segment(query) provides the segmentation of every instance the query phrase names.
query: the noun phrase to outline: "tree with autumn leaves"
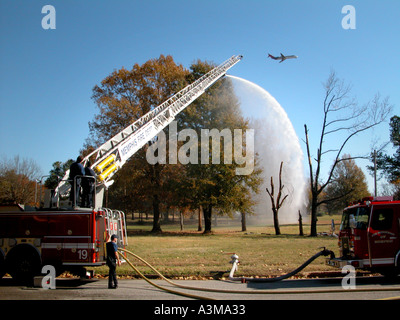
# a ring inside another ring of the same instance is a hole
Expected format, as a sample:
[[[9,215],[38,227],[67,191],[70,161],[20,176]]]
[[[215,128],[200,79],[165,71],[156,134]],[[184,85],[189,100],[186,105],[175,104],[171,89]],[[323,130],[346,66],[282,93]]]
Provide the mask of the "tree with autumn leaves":
[[[254,154],[255,167],[251,174],[240,175],[236,174],[236,168],[241,167],[233,158],[231,164],[222,163],[212,164],[212,151],[210,147],[205,164],[198,160],[196,164],[189,164],[185,166],[186,173],[182,186],[191,196],[192,205],[194,208],[202,206],[204,214],[205,233],[211,232],[211,219],[213,211],[223,214],[230,215],[235,212],[239,212],[243,214],[253,212],[252,208],[255,203],[251,196],[251,192],[257,192],[261,182],[261,170],[257,166],[257,158]],[[243,133],[249,126],[247,121],[242,117],[239,102],[234,92],[231,81],[225,78],[217,82],[187,108],[177,117],[179,129],[190,127],[194,129],[200,138],[203,129],[216,129],[221,131],[227,128],[232,130],[241,129]],[[199,60],[191,66],[188,83],[195,81],[213,68],[213,64]],[[202,154],[201,145],[202,141],[198,141],[197,145],[199,159]],[[224,159],[224,148],[220,144],[220,159]],[[248,148],[245,152],[251,152]],[[229,150],[233,154],[233,150]]]
[[[147,113],[155,108],[185,86],[188,72],[181,65],[177,65],[171,56],[161,56],[157,59],[152,59],[141,65],[136,63],[131,70],[122,68],[113,72],[93,88],[93,100],[97,103],[98,113],[89,124],[91,135],[90,145],[98,146]],[[150,165],[146,160],[145,156],[148,145],[137,152],[123,168],[117,173],[115,186],[109,190],[109,205],[117,207],[121,202],[132,209],[143,210],[150,210],[149,201],[154,217],[153,232],[161,231],[160,222],[160,209],[163,196],[165,180],[162,173],[166,167],[161,164]]]
[[[357,166],[354,159],[348,154],[344,154],[341,159],[341,160],[336,166],[333,172],[331,182],[326,189],[323,200],[328,200],[327,202],[323,202],[326,206],[327,209],[330,214],[341,213],[345,207],[347,207],[351,202],[359,200],[370,195],[365,175],[359,166]]]
[[[38,202],[40,197],[41,187],[38,183],[42,175],[39,167],[35,161],[31,159],[15,156],[12,158],[3,157],[0,161],[0,204],[22,204],[34,206],[39,206]]]
[[[251,213],[253,204],[249,192],[257,192],[260,181],[259,175],[260,171],[256,168],[251,175],[241,176],[235,175],[235,169],[240,165],[234,162],[230,164],[174,164],[160,163],[150,164],[145,157],[148,150],[156,141],[152,141],[136,153],[116,175],[115,182],[108,195],[109,205],[118,208],[145,211],[153,211],[153,232],[161,231],[160,212],[171,207],[198,209],[201,205],[204,211],[205,225],[205,233],[211,232],[211,215],[213,211],[230,214],[235,211]],[[90,123],[91,136],[86,145],[98,146],[145,114],[159,105],[188,84],[195,81],[214,67],[211,63],[197,61],[187,70],[181,65],[176,64],[171,56],[160,55],[158,59],[152,59],[141,65],[136,64],[129,70],[122,68],[113,72],[93,88],[93,98],[98,108],[98,113]],[[248,129],[248,124],[241,115],[238,101],[234,94],[232,85],[227,78],[217,82],[190,106],[177,116],[178,131],[184,128],[192,128],[198,132],[202,129]],[[164,131],[168,134],[168,127]],[[196,147],[200,149],[200,142]],[[223,159],[223,150],[220,151]]]

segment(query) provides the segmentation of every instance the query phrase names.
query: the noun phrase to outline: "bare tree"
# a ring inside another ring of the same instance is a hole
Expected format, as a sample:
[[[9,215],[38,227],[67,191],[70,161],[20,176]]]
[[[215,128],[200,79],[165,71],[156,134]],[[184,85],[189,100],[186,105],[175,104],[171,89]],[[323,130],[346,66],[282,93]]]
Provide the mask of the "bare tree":
[[[281,162],[279,174],[279,190],[277,196],[276,202],[275,203],[274,192],[274,185],[273,178],[271,175],[271,190],[269,190],[267,186],[266,190],[271,199],[273,215],[274,225],[276,235],[280,235],[281,233],[280,231],[279,220],[278,216],[279,210],[282,206],[288,195],[285,195],[282,199],[282,192],[284,188],[284,186],[282,183],[282,177],[281,179],[282,172],[283,162]]]
[[[16,204],[37,204],[35,195],[37,190],[37,180],[41,175],[41,170],[34,160],[30,159],[22,159],[18,156],[11,159],[4,157],[0,160],[0,203],[7,204],[13,203]]]
[[[393,107],[389,103],[388,97],[382,100],[379,94],[376,94],[374,98],[367,103],[360,106],[353,97],[350,96],[351,86],[345,84],[343,80],[338,79],[334,71],[332,71],[324,84],[325,94],[323,105],[323,120],[317,152],[316,158],[312,159],[308,134],[308,129],[306,124],[304,125],[310,177],[310,186],[312,198],[311,203],[311,231],[310,236],[317,236],[317,209],[321,204],[329,202],[334,199],[328,199],[320,200],[319,196],[331,181],[336,166],[340,161],[349,160],[344,157],[340,158],[341,154],[349,140],[358,134],[374,127],[383,122],[389,115]],[[325,181],[321,181],[321,166],[323,159],[328,154],[334,154],[334,159],[333,164],[329,172]],[[324,150],[324,142],[334,134],[337,142],[337,148],[333,149]],[[360,158],[366,158],[368,155],[351,157],[351,159]],[[345,133],[344,138],[340,138],[339,133]],[[312,167],[315,162],[316,168]]]

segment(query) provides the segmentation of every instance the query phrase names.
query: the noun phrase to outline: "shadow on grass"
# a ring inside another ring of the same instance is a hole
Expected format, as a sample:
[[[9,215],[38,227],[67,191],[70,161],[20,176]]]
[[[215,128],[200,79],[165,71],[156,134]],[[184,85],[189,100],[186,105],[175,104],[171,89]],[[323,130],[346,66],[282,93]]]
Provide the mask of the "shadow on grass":
[[[260,233],[241,231],[213,231],[210,233],[205,233],[202,231],[168,231],[154,232],[147,230],[127,230],[128,236],[138,236],[161,237],[197,237],[228,236],[236,236],[249,239],[258,239],[262,238],[275,239],[300,239],[311,238],[307,235],[301,236],[297,234],[284,234],[278,235],[267,233]],[[325,237],[319,236],[318,238],[327,238]]]

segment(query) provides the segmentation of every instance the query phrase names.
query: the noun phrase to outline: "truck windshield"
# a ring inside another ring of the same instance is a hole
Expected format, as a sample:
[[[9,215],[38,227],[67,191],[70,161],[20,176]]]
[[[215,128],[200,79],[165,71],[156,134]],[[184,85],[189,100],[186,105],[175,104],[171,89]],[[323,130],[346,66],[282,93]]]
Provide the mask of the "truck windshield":
[[[348,229],[352,227],[356,228],[357,229],[366,230],[367,228],[370,210],[370,208],[366,207],[357,207],[359,208],[354,208],[348,209],[343,212],[340,230]],[[352,219],[354,219],[352,223],[351,222]]]

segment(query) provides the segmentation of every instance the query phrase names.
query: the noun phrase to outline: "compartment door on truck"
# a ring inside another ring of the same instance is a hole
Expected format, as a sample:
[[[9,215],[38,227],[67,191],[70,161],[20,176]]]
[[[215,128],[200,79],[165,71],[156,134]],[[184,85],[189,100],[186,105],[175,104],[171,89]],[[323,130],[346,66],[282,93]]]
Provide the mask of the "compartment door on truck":
[[[382,206],[373,206],[368,233],[369,249],[373,266],[380,266],[389,265],[394,263],[394,259],[399,249],[399,223],[397,214],[395,212],[395,206]]]

